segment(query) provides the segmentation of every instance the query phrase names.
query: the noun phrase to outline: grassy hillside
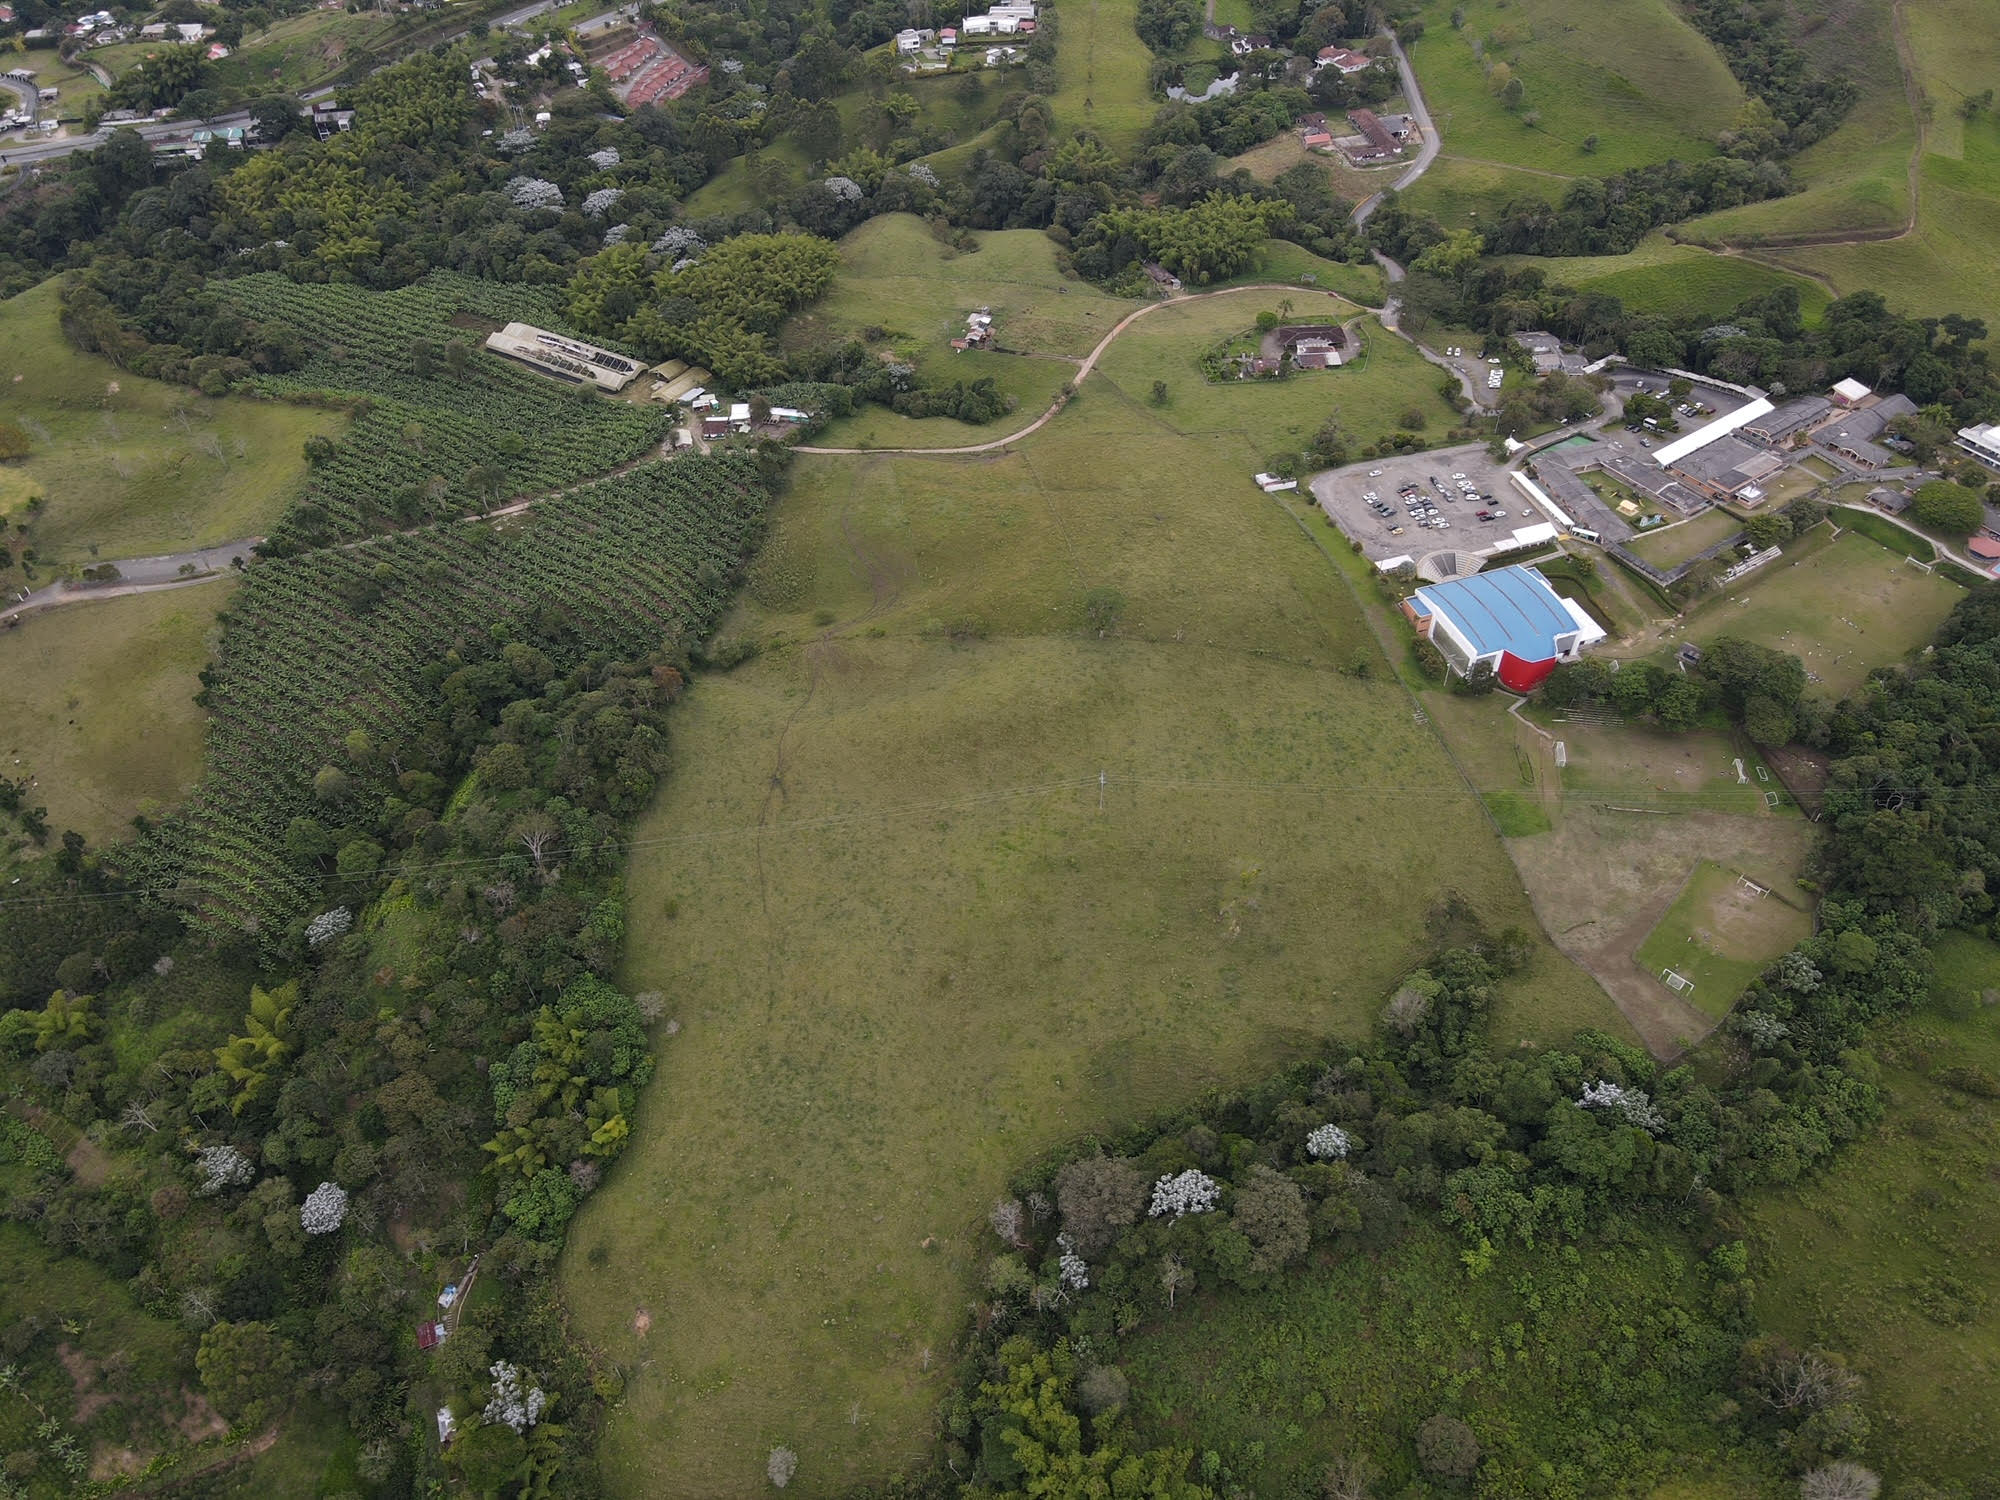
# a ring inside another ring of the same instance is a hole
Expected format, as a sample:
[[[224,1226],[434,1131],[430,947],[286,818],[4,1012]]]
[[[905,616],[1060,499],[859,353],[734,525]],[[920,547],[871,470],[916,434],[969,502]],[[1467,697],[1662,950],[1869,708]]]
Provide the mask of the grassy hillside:
[[[1147,86],[1151,54],[1134,31],[1136,0],[1070,0],[1061,10],[1057,68],[1059,84],[1053,102],[1059,124],[1066,129],[1089,129],[1116,153],[1131,149],[1159,106]]]
[[[1814,1338],[1844,1352],[1866,1381],[1876,1423],[1869,1453],[1892,1487],[1917,1477],[1977,1487],[2000,1471],[2000,1390],[1991,1373],[2000,1357],[2000,1308],[1991,1292],[2000,1277],[2000,1183],[1991,1167],[1998,1149],[1991,1080],[2000,1070],[2000,1008],[1988,998],[2000,992],[2000,952],[1991,944],[1952,932],[1937,945],[1936,1005],[1890,1032],[1881,1050],[1889,1110],[1882,1128],[1816,1182],[1760,1200],[1752,1213],[1761,1320],[1796,1340]]]
[[[200,775],[204,716],[194,702],[198,673],[209,657],[216,615],[229,600],[233,585],[222,580],[182,589],[76,605],[34,618],[0,636],[0,775],[37,778],[30,802],[48,807],[49,826],[57,833],[72,827],[96,844],[128,834],[130,816],[178,804]]]
[[[975,460],[803,459],[730,632],[771,643],[754,662],[700,682],[676,723],[678,770],[634,839],[626,982],[667,994],[679,1022],[627,1156],[573,1229],[565,1279],[581,1332],[635,1370],[603,1451],[613,1493],[717,1496],[760,1490],[767,1451],[785,1441],[802,1456],[796,1487],[818,1495],[909,1462],[923,1450],[977,1259],[979,1224],[1007,1172],[1040,1146],[1265,1069],[1318,1035],[1357,1032],[1385,984],[1425,941],[1426,911],[1444,888],[1461,890],[1495,925],[1533,924],[1517,878],[1472,798],[1388,674],[1340,576],[1297,523],[1247,481],[1288,416],[1250,391],[1217,422],[1189,386],[1163,414],[1126,391],[1158,368],[1181,368],[1203,332],[1139,323],[1114,370],[1014,455]],[[1618,1021],[1596,987],[1542,946],[1531,978],[1505,996],[1497,1024],[1509,1040]],[[1346,377],[1353,398],[1403,376],[1386,358]]]
[[[1670,242],[1662,235],[1653,235],[1625,255],[1552,259],[1509,256],[1508,265],[1541,265],[1551,280],[1581,290],[1617,296],[1631,312],[1657,315],[1680,321],[1703,315],[1720,317],[1750,298],[1763,295],[1783,284],[1797,286],[1806,320],[1813,323],[1831,298],[1821,284],[1758,262]]]
[[[1423,12],[1428,27],[1411,52],[1426,98],[1451,153],[1490,162],[1574,174],[1606,175],[1641,163],[1712,155],[1714,136],[1732,122],[1746,98],[1715,50],[1666,0],[1639,0],[1613,8],[1574,5],[1570,0],[1440,0]],[[1503,63],[1525,86],[1521,108],[1510,113],[1486,67]],[[1463,29],[1453,29],[1448,17],[1462,10]],[[1529,110],[1540,116],[1534,129],[1522,123]],[[1595,152],[1585,152],[1583,141],[1597,137]]]
[[[58,328],[58,284],[53,279],[0,305],[0,382],[6,415],[29,432],[32,448],[28,459],[0,466],[0,517],[18,525],[35,496],[44,504],[28,538],[43,562],[57,566],[185,549],[255,534],[276,520],[304,476],[303,440],[316,433],[338,433],[345,419],[334,413],[236,397],[207,399],[184,387],[144,379],[70,347]]]
[[[1497,219],[1510,202],[1536,196],[1551,202],[1559,201],[1574,174],[1515,168],[1483,161],[1462,159],[1448,149],[1403,196],[1412,206],[1435,216],[1449,228],[1477,228],[1483,219]],[[1445,141],[1455,144],[1455,138],[1446,126]]]

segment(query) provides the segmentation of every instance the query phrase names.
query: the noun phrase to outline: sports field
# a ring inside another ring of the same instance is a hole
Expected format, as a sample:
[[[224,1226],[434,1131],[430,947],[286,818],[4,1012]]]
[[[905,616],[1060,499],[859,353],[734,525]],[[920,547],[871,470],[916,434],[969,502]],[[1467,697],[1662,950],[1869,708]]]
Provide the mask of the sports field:
[[[209,658],[216,615],[229,600],[232,584],[218,581],[185,588],[69,606],[34,618],[0,635],[0,775],[36,778],[30,805],[46,805],[51,830],[76,829],[96,844],[124,836],[132,814],[177,804],[198,778],[202,766],[204,716],[194,702],[198,673]]]
[[[1776,888],[1777,876],[1767,872],[1756,875],[1704,859],[1693,871],[1675,901],[1637,950],[1639,970],[1659,982],[1668,970],[1694,988],[1671,987],[1713,1019],[1721,1020],[1761,970],[1813,932],[1811,913],[1790,903]]]
[[[1341,574],[1291,516],[1247,482],[1274,419],[1243,408],[1221,425],[1159,414],[1106,382],[1009,455],[974,459],[804,458],[728,632],[772,643],[754,662],[698,682],[676,723],[677,771],[642,826],[629,878],[627,983],[667,994],[679,1021],[628,1152],[573,1228],[565,1283],[582,1333],[632,1371],[603,1450],[613,1494],[718,1496],[762,1490],[765,1454],[781,1441],[800,1453],[797,1488],[818,1495],[885,1474],[924,1453],[977,1262],[984,1210],[1022,1159],[1066,1135],[1138,1117],[1222,1080],[1253,1077],[1315,1037],[1365,1026],[1384,986],[1424,944],[1425,914],[1444,888],[1460,890],[1495,926],[1532,922],[1517,879],[1479,809],[1385,667],[1363,680],[1341,671],[1376,651]],[[1507,1042],[1617,1021],[1596,987],[1545,947],[1495,1017]],[[1138,380],[1200,335],[1168,329],[1133,361]],[[590,1268],[601,1246],[617,1274]]]
[[[336,433],[346,422],[340,414],[238,397],[203,398],[188,388],[137,377],[94,355],[79,354],[65,341],[58,325],[58,283],[52,279],[0,305],[0,382],[6,417],[22,426],[32,442],[28,459],[0,466],[0,515],[15,525],[28,517],[27,503],[39,495],[44,505],[29,538],[43,562],[56,566],[175,551],[255,534],[279,516],[304,474],[303,442],[314,433]]]
[[[1426,32],[1410,50],[1427,102],[1451,153],[1499,164],[1595,177],[1674,156],[1685,161],[1713,154],[1715,130],[1740,110],[1746,97],[1711,44],[1665,0],[1638,0],[1612,8],[1574,5],[1573,0],[1439,0],[1425,9]],[[1509,76],[1525,86],[1519,108],[1510,111],[1500,95]],[[1455,30],[1448,18],[1461,13],[1463,26]],[[1530,111],[1538,117],[1533,128],[1524,122]]]
[[[1906,563],[1904,556],[1852,531],[1828,542],[1823,531],[1799,543],[1787,544],[1787,555],[1716,596],[1688,618],[1685,636],[1701,644],[1721,635],[1736,635],[1803,658],[1814,695],[1837,699],[1858,688],[1872,668],[1900,661],[1926,644],[1965,590],[1940,575],[1923,573]]]
[[[1134,31],[1137,0],[1072,0],[1062,7],[1057,61],[1058,89],[1052,100],[1059,125],[1066,130],[1088,130],[1116,154],[1130,151],[1160,105],[1148,86],[1152,55]]]

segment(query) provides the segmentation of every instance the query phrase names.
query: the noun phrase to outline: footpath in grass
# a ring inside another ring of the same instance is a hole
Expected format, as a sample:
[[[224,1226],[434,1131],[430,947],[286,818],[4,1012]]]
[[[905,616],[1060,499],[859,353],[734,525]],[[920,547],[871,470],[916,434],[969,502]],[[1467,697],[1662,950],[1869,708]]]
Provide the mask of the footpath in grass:
[[[94,355],[80,354],[61,336],[57,281],[53,279],[0,304],[0,391],[6,391],[4,413],[30,436],[29,457],[0,466],[0,519],[11,525],[30,523],[29,538],[44,565],[60,566],[182,550],[258,533],[277,518],[305,477],[303,445],[307,436],[337,433],[346,420],[335,413],[240,397],[204,398],[188,388],[135,376]]]
[[[1672,984],[1675,991],[1715,1020],[1723,1019],[1752,980],[1768,965],[1813,932],[1811,914],[1778,894],[1778,877],[1768,872],[1759,876],[1705,859],[1695,868],[1676,900],[1638,949],[1637,962],[1644,973],[1664,981],[1669,970],[1692,988]]]
[[[1881,1126],[1808,1184],[1760,1196],[1750,1214],[1760,1321],[1797,1342],[1816,1341],[1842,1353],[1865,1379],[1874,1428],[1867,1452],[1894,1494],[1916,1477],[1976,1493],[2000,1468],[2000,1314],[2000,1179],[1991,1168],[2000,1148],[1995,1101],[2000,1091],[2000,1007],[1985,998],[2000,991],[2000,948],[1964,933],[1949,932],[1936,945],[1937,976],[1932,1007],[1878,1035],[1886,1116]]]
[[[128,834],[131,816],[177,805],[197,781],[202,767],[204,715],[194,702],[200,670],[208,660],[216,616],[232,595],[232,583],[217,581],[191,587],[75,605],[38,616],[0,635],[0,775],[35,778],[29,805],[46,805],[51,830],[76,829],[97,845]]]
[[[758,1491],[770,1447],[788,1443],[813,1494],[883,1476],[923,1455],[978,1264],[984,1212],[1021,1160],[1064,1137],[1142,1116],[1219,1082],[1252,1079],[1321,1037],[1359,1032],[1387,984],[1425,944],[1430,906],[1452,888],[1496,927],[1533,920],[1481,811],[1381,663],[1341,575],[1290,515],[1246,480],[1261,452],[1236,430],[1183,434],[1106,382],[1007,456],[802,459],[728,633],[771,643],[753,662],[697,681],[676,724],[677,768],[634,840],[625,983],[669,995],[682,1029],[666,1046],[629,1150],[573,1227],[564,1282],[582,1334],[632,1371],[602,1451],[611,1494],[710,1496]],[[1509,1044],[1618,1021],[1589,979],[1539,945],[1531,975],[1500,998],[1495,1023]]]

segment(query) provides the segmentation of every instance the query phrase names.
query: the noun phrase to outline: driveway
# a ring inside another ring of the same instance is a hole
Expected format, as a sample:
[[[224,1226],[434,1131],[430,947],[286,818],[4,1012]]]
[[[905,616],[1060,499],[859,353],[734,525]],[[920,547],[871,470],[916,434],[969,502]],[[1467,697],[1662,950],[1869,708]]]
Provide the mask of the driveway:
[[[1392,182],[1391,191],[1404,191],[1421,177],[1441,151],[1441,139],[1429,112],[1413,68],[1403,47],[1391,31],[1384,30],[1397,65],[1408,110],[1422,131],[1422,142],[1418,155]],[[1384,196],[1378,192],[1357,206],[1352,217],[1357,226],[1364,225]],[[1399,273],[1390,279],[1400,279]]]
[[[110,560],[110,565],[118,569],[119,578],[103,583],[74,582],[58,580],[26,594],[9,598],[0,610],[0,623],[5,623],[58,606],[206,582],[230,572],[239,560],[246,565],[252,560],[252,549],[263,538],[251,537],[190,551],[131,559]]]

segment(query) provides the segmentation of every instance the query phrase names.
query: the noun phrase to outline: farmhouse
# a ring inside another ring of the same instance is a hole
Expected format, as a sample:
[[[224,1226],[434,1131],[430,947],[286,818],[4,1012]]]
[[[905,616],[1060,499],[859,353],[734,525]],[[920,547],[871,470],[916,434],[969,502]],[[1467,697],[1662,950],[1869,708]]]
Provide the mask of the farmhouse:
[[[1371,66],[1373,60],[1365,54],[1345,48],[1329,46],[1318,51],[1315,62],[1315,72],[1330,67],[1344,75],[1350,75],[1364,70]]]
[[[1956,435],[1956,446],[1988,466],[2000,469],[2000,423],[1996,423],[1959,429]]]
[[[1281,349],[1290,353],[1294,367],[1303,370],[1318,370],[1338,367],[1342,364],[1347,345],[1345,331],[1337,325],[1309,324],[1305,325],[1284,325],[1273,330],[1272,337]]]
[[[514,360],[552,378],[575,384],[589,383],[608,393],[620,392],[636,378],[642,367],[639,361],[517,321],[488,336],[484,344],[488,350]]]
[[[1360,134],[1358,138],[1343,139],[1339,144],[1351,162],[1361,165],[1392,159],[1400,154],[1401,147],[1396,137],[1373,111],[1364,107],[1349,112],[1348,119]]]
[[[1146,262],[1143,270],[1158,288],[1170,291],[1179,290],[1182,286],[1181,280],[1156,262]]]
[[[1542,682],[1559,662],[1576,661],[1582,650],[1604,638],[1606,633],[1580,606],[1558,594],[1542,574],[1531,567],[1516,565],[1419,588],[1402,606],[1416,630],[1438,648],[1452,669],[1467,677],[1481,664],[1491,668],[1502,686],[1524,694]]]

